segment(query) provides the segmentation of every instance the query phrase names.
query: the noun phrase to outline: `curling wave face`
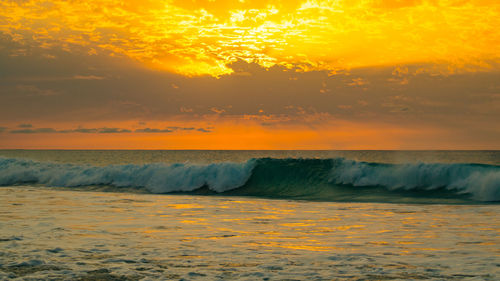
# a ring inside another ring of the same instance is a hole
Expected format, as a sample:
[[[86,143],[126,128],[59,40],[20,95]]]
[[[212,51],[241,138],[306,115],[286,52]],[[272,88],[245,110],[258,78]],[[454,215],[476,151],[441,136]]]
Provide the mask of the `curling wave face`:
[[[198,192],[203,189],[215,194],[252,196],[323,201],[402,202],[438,203],[485,202],[500,202],[500,166],[480,164],[450,164],[428,163],[391,164],[360,162],[341,158],[329,159],[280,159],[268,158],[252,159],[242,163],[178,164],[111,165],[103,167],[31,161],[22,159],[0,158],[0,185],[17,185],[34,183],[49,186],[65,187],[112,186],[118,190],[124,187],[144,189],[151,193]]]

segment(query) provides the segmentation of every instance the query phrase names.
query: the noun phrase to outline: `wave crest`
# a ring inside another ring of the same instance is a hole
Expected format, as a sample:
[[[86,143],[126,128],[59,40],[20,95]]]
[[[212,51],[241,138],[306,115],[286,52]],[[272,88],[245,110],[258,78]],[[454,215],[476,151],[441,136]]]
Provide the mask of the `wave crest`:
[[[29,183],[35,183],[50,186],[70,187],[103,185],[116,187],[143,188],[152,193],[191,192],[204,187],[218,193],[238,195],[325,201],[413,202],[407,198],[419,199],[426,198],[433,202],[447,202],[440,199],[449,199],[481,201],[500,201],[500,166],[479,164],[450,164],[428,163],[391,164],[360,162],[341,158],[331,159],[277,159],[269,158],[253,159],[243,163],[177,164],[112,165],[101,167],[92,166],[41,162],[19,159],[0,158],[0,185],[15,185]]]
[[[472,194],[473,199],[481,201],[500,201],[500,167],[491,165],[475,164],[450,164],[426,163],[387,164],[360,162],[342,159],[337,159],[336,169],[332,170],[332,174],[330,181],[336,184],[352,185],[357,187],[374,186],[382,186],[390,190],[404,189],[405,190],[432,190],[442,188],[455,191],[459,194]]]
[[[35,162],[30,160],[14,159],[0,159],[0,185],[10,185],[28,183],[36,183],[52,186],[69,187],[99,185],[107,185],[119,187],[131,187],[144,188],[153,193],[165,193],[179,191],[191,191],[206,186],[216,192],[223,192],[243,185],[250,177],[254,161],[249,161],[245,163],[216,163],[204,165],[184,164],[163,164],[159,163],[139,165],[113,165],[101,167],[54,163]]]

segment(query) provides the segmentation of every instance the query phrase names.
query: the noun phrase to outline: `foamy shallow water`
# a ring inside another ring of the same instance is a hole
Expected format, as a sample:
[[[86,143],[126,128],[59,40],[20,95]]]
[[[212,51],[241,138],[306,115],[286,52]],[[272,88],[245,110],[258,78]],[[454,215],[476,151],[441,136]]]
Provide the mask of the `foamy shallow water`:
[[[0,188],[0,279],[161,280],[236,280],[339,280],[419,279],[500,280],[500,205],[417,205],[395,204],[307,202],[230,197],[84,192],[18,186]]]

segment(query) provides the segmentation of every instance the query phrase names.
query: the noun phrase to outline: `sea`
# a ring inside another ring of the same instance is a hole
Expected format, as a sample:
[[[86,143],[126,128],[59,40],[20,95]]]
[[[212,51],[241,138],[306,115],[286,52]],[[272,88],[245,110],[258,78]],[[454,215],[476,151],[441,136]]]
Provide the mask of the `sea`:
[[[500,151],[272,151],[138,150],[0,150],[0,280],[421,280],[500,280]]]

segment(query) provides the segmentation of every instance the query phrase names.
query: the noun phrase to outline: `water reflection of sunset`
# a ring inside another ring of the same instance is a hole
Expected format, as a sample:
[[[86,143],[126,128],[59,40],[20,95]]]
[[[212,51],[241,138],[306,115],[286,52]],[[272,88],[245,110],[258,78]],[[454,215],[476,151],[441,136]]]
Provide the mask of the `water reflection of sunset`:
[[[290,270],[295,274],[319,274],[324,277],[342,273],[330,270],[333,266],[372,274],[369,268],[387,271],[403,278],[410,270],[424,276],[432,257],[453,255],[453,263],[466,261],[465,267],[471,267],[470,256],[460,254],[473,251],[475,260],[482,259],[489,260],[499,252],[492,245],[498,245],[498,225],[494,221],[496,217],[495,205],[472,206],[448,205],[417,205],[362,203],[304,202],[259,199],[205,196],[140,195],[113,193],[78,192],[38,189],[35,196],[12,197],[14,193],[1,195],[9,209],[3,208],[1,213],[14,219],[5,230],[9,233],[25,227],[39,233],[35,242],[25,237],[24,245],[36,248],[43,242],[43,247],[62,248],[67,257],[118,266],[130,265],[169,269],[169,274],[186,274],[195,270],[201,274],[225,271],[235,271],[242,274],[258,271],[279,273],[285,269]],[[36,190],[16,187],[17,192],[34,194]],[[56,219],[58,224],[57,230],[49,223],[39,223]],[[446,267],[438,270],[453,270],[457,267]]]

